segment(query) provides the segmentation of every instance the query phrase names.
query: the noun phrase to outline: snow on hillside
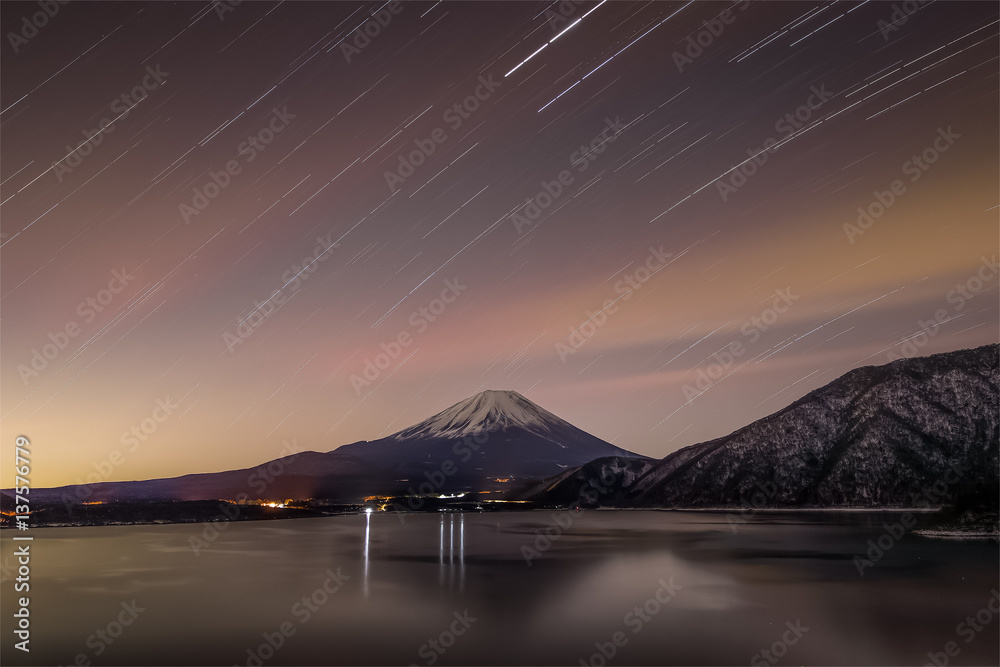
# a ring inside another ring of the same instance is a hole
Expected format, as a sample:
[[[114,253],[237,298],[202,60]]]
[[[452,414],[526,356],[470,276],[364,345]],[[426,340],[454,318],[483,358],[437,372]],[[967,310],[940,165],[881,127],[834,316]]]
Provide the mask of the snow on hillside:
[[[538,406],[515,391],[487,390],[468,398],[417,424],[390,436],[398,440],[416,438],[460,438],[483,433],[519,427],[537,435],[545,437],[568,430],[577,431],[576,427]]]

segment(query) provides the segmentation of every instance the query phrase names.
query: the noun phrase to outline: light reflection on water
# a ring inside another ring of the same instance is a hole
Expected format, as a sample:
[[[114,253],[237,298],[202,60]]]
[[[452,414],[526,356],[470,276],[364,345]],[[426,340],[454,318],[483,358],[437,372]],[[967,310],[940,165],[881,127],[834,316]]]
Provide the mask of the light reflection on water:
[[[263,664],[427,664],[422,648],[445,633],[465,610],[476,621],[439,656],[438,664],[581,664],[618,630],[628,637],[609,664],[744,664],[782,635],[786,622],[799,620],[811,629],[778,664],[922,664],[948,641],[961,641],[961,652],[950,664],[997,664],[1000,620],[992,622],[968,645],[955,635],[956,624],[985,605],[997,584],[997,544],[905,538],[861,578],[852,559],[880,535],[888,514],[759,514],[733,534],[724,514],[671,512],[574,512],[571,525],[528,565],[521,550],[554,524],[551,511],[507,513],[373,514],[287,521],[233,523],[221,528],[218,539],[196,557],[188,543],[205,525],[177,525],[35,530],[32,574],[33,649],[28,664],[71,664],[80,652],[97,664],[246,664],[251,652],[286,621],[294,631]],[[98,657],[87,638],[116,618],[122,604],[134,598],[145,611]],[[11,650],[9,613],[1,619],[4,665],[22,662],[23,656]],[[664,581],[681,587],[667,604],[649,602]],[[315,595],[336,571],[347,579],[336,593]],[[653,611],[637,632],[634,611],[646,602]],[[302,597],[321,603],[304,619]],[[11,555],[14,545],[4,539],[1,557]]]
[[[454,589],[457,584],[459,591],[464,591],[465,579],[465,514],[445,513],[439,514],[439,554],[438,558],[439,566],[439,585],[443,588]],[[457,557],[455,543],[456,525],[457,524],[458,538]],[[447,546],[444,540],[447,531]]]

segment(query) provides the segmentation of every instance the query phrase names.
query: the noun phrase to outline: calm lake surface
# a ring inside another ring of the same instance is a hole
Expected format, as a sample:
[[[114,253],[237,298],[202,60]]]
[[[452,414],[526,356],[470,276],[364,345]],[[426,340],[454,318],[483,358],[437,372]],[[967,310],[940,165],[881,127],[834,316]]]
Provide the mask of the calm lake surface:
[[[196,556],[188,538],[201,535],[206,524],[34,529],[31,588],[32,649],[29,655],[12,649],[12,581],[3,581],[2,663],[73,665],[80,654],[97,665],[497,664],[603,664],[599,646],[612,655],[607,664],[771,664],[760,652],[767,649],[777,664],[925,664],[951,641],[958,650],[948,664],[998,664],[1000,656],[997,614],[975,631],[958,624],[986,608],[999,584],[996,542],[939,540],[907,535],[861,576],[852,558],[863,554],[897,516],[891,513],[757,513],[733,532],[725,512],[593,511],[556,514],[570,526],[527,565],[521,547],[535,547],[539,530],[557,534],[552,512],[395,515],[390,513],[293,520],[231,523]],[[15,546],[6,533],[1,556],[7,564]]]

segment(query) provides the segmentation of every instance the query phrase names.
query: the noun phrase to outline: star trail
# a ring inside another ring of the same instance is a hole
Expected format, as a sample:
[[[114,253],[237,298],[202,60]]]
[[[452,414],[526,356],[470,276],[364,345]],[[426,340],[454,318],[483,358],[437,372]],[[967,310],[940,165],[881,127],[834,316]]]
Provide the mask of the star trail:
[[[3,2],[0,176],[3,439],[31,432],[36,486],[74,483],[138,428],[140,442],[105,479],[141,479],[254,465],[277,456],[283,439],[318,452],[390,432],[484,389],[514,389],[582,428],[621,447],[655,457],[728,433],[782,407],[853,368],[998,341],[998,6],[983,2],[575,2],[558,2],[187,2],[181,3]],[[177,408],[155,424],[148,417],[165,401]]]

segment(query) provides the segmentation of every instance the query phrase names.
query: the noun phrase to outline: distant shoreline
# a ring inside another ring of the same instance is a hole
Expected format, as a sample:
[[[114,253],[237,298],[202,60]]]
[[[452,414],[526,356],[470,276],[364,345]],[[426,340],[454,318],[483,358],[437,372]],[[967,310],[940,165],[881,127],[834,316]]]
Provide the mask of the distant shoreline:
[[[255,511],[241,514],[233,518],[220,518],[217,501],[189,501],[200,507],[176,507],[179,516],[168,518],[138,517],[134,520],[96,516],[81,516],[79,521],[58,520],[50,523],[39,522],[31,525],[29,529],[156,525],[206,524],[251,521],[266,521],[366,515],[364,507],[318,509],[253,507]],[[370,512],[375,515],[535,512],[579,511],[584,512],[670,512],[712,514],[731,514],[735,512],[749,515],[743,518],[749,521],[753,515],[806,514],[812,513],[858,515],[864,513],[885,514],[918,513],[926,517],[942,511],[942,508],[912,507],[828,507],[824,508],[780,507],[757,508],[749,507],[678,508],[654,507],[622,508],[618,507],[578,508],[557,506],[504,508],[494,506],[480,509],[453,506],[411,511],[389,510]],[[983,525],[971,526],[969,532],[930,522],[928,526],[912,530],[909,534],[938,539],[997,539],[998,533],[983,530]],[[116,508],[103,506],[108,509],[120,510],[124,513],[166,509],[162,505],[158,508],[140,503]],[[14,525],[5,521],[0,527],[0,531],[14,530]]]

